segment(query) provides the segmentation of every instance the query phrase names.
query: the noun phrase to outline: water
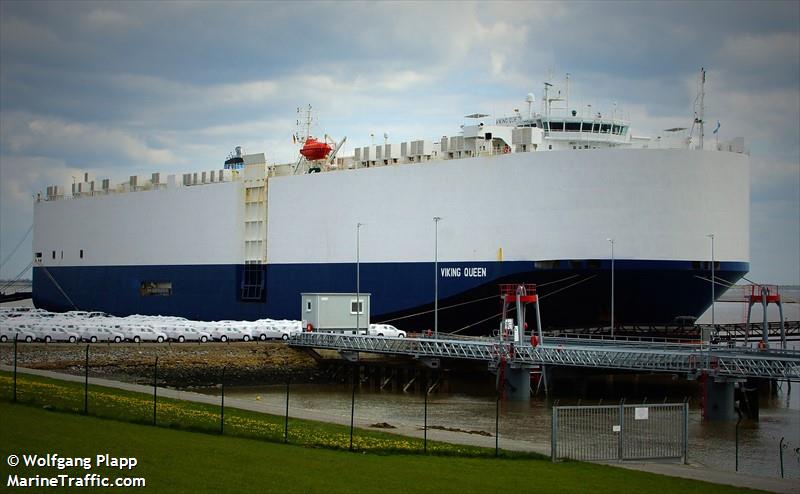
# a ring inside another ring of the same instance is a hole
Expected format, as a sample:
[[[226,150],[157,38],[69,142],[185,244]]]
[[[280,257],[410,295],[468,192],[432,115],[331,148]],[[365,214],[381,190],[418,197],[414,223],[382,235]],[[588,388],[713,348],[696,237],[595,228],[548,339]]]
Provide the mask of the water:
[[[743,421],[740,429],[739,452],[739,472],[774,477],[780,477],[779,442],[783,436],[788,446],[784,451],[784,468],[786,478],[800,479],[800,453],[793,450],[800,447],[800,386],[796,382],[790,394],[784,382],[775,397],[769,399],[762,397],[759,422]],[[467,393],[434,393],[428,397],[428,425],[434,427],[439,426],[495,434],[495,400],[493,395],[485,389]],[[691,463],[700,464],[714,469],[733,472],[735,467],[735,422],[703,422],[696,400],[692,400],[689,422],[689,458]],[[357,417],[373,423],[386,422],[392,425],[421,428],[423,424],[423,396],[418,393],[408,393],[370,390],[364,388],[357,390],[355,412]],[[502,402],[500,412],[500,446],[505,438],[525,441],[538,451],[549,451],[551,424],[551,402],[536,398],[529,403]],[[347,385],[308,385],[292,385],[290,403],[292,409],[316,410],[349,419],[351,402],[351,388]],[[284,386],[266,386],[262,387],[226,387],[226,396],[280,405],[284,404],[285,390]],[[562,398],[560,404],[574,404],[578,398]],[[652,394],[665,391],[650,388],[640,390]],[[219,389],[207,389],[208,394],[217,394]],[[582,404],[598,404],[595,399]],[[629,399],[628,403],[642,402],[641,397],[638,401]],[[673,402],[675,397],[667,397],[668,401]],[[615,399],[604,402],[615,403]]]

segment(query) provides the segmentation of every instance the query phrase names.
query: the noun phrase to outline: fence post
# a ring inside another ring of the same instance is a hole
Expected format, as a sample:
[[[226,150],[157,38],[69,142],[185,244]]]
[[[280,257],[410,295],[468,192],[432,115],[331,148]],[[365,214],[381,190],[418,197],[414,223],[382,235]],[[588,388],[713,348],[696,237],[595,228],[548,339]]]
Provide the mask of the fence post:
[[[427,372],[426,374],[424,394],[424,429],[423,427],[424,435],[424,452],[427,453],[427,435],[428,431],[427,426],[427,416],[428,394],[428,388],[429,386]]]
[[[224,420],[225,398],[225,376],[226,368],[227,367],[223,366],[221,376],[221,397],[220,420],[220,434],[224,436]]]
[[[779,444],[779,450],[780,466],[781,478],[784,478],[784,472],[783,453],[783,449],[787,447],[784,443],[785,437],[781,437]]]
[[[285,412],[284,444],[288,443],[288,430],[289,408],[290,384],[290,379],[287,377],[286,386]]]
[[[738,472],[739,458],[739,429],[740,423],[742,419],[740,414],[735,427],[735,471]]]
[[[14,340],[14,362],[13,385],[13,402],[17,402],[17,353],[18,333],[15,333]]]
[[[157,381],[158,359],[156,355],[154,364],[153,385],[153,425],[156,426],[157,424]]]
[[[551,461],[554,462],[556,461],[557,451],[557,442],[558,420],[558,410],[557,405],[555,402],[552,406],[551,434]]]
[[[620,430],[619,434],[618,455],[618,461],[622,461],[624,453],[624,434],[625,430],[624,403],[624,398],[620,401],[619,410],[619,420]]]
[[[89,368],[89,348],[91,346],[87,343],[85,353],[85,378],[84,401],[84,415],[88,415],[88,390]]]
[[[688,401],[684,401],[683,418],[683,463],[688,465],[688,430],[689,410],[689,406]]]
[[[357,367],[354,363],[352,370],[352,386],[351,409],[350,434],[350,439],[349,450],[353,452],[353,440],[354,418],[354,408],[356,388],[356,373]]]
[[[495,457],[499,457],[499,420],[500,398],[500,393],[498,387],[498,392],[496,398],[496,422],[495,445]]]

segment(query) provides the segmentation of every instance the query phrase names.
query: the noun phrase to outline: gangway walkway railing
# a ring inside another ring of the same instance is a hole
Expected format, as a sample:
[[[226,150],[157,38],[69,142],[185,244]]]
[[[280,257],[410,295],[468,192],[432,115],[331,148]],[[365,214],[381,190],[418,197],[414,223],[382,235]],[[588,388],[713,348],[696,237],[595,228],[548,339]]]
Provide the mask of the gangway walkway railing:
[[[800,382],[800,351],[786,350],[758,350],[743,348],[718,347],[706,344],[642,343],[627,342],[619,345],[612,341],[582,340],[574,338],[548,340],[535,346],[529,343],[522,344],[486,338],[463,339],[394,338],[311,332],[302,332],[291,337],[289,344],[295,347],[409,356],[415,358],[446,358],[484,361],[490,364],[504,359],[508,365],[520,367],[546,365],[568,366],[655,372],[679,373],[695,376],[706,374],[711,377],[726,378],[768,378]]]

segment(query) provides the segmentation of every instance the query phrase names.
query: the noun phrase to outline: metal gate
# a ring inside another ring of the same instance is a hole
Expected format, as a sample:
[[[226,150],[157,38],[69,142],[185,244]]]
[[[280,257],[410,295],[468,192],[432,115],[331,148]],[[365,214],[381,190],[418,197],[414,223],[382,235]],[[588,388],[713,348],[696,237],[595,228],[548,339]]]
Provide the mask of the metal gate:
[[[688,438],[688,403],[657,404],[594,406],[553,406],[552,413],[551,456],[553,461],[565,458],[589,461],[613,461],[659,459],[680,459],[687,462]]]

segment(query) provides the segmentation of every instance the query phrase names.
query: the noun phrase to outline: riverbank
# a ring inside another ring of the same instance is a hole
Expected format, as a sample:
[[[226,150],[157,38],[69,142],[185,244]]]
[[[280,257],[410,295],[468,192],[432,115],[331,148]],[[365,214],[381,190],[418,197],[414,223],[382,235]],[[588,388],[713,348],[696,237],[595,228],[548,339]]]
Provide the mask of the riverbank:
[[[90,364],[90,375],[135,383],[152,383],[156,357],[158,357],[158,383],[165,386],[186,388],[218,385],[221,381],[222,372],[225,368],[225,381],[229,384],[267,384],[284,383],[289,378],[294,382],[316,382],[322,378],[317,362],[304,352],[293,349],[281,342],[241,342],[243,343],[167,344],[147,343],[91,344],[89,348]],[[53,371],[82,376],[85,371],[86,345],[66,344],[34,344],[18,344],[18,366],[27,368]],[[0,364],[13,366],[13,343],[0,344]]]

